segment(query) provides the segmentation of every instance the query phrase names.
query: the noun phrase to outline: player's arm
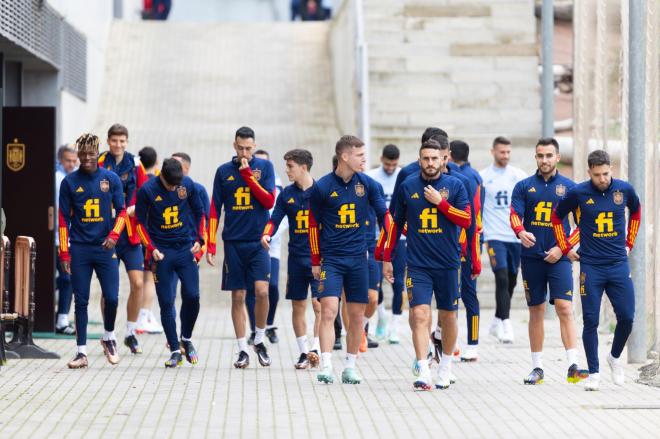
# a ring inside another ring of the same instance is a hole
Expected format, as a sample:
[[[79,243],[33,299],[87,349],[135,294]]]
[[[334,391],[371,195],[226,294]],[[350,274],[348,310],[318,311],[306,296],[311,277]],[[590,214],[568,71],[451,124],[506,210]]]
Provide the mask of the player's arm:
[[[150,205],[150,201],[145,188],[138,189],[135,209],[137,221],[137,233],[143,245],[146,249],[148,255],[152,255],[156,248],[147,231],[146,227]]]
[[[626,246],[629,252],[633,248],[639,229],[641,222],[641,212],[642,210],[641,203],[637,194],[631,186],[627,197],[627,206],[629,210],[628,231],[627,230]]]
[[[386,205],[383,188],[380,184],[375,184],[375,182],[369,181],[369,201],[371,206],[375,211],[378,222],[381,227],[381,232],[377,243],[375,256],[377,260],[384,260],[385,252],[389,249],[388,255],[391,257],[392,247],[392,235],[394,231],[394,224],[393,219]],[[380,249],[384,249],[381,253]]]
[[[483,228],[482,217],[482,196],[483,188],[481,184],[478,184],[476,189],[473,203],[475,212],[476,229],[475,233],[479,234],[482,233]]]
[[[276,201],[274,209],[271,215],[270,219],[264,228],[262,235],[262,244],[265,248],[269,249],[269,243],[272,237],[278,230],[280,225],[286,214],[285,211],[285,203],[283,198],[281,190]]]
[[[321,211],[322,196],[317,183],[315,183],[312,189],[309,200],[308,234],[310,249],[311,261],[312,267],[319,267],[321,263],[321,258],[319,241],[319,229],[318,224],[320,224],[322,220]]]
[[[58,222],[59,244],[58,255],[61,262],[66,265],[64,271],[70,274],[70,270],[69,266],[71,258],[69,251],[69,240],[70,216],[73,204],[73,198],[67,181],[63,181],[60,188],[59,199]]]
[[[116,213],[114,225],[103,244],[103,246],[107,249],[113,248],[116,244],[128,220],[123,190],[120,178],[113,174],[110,182],[112,193],[112,203]]]
[[[567,239],[566,231],[564,227],[563,220],[569,213],[579,208],[576,192],[573,190],[569,190],[565,197],[559,201],[556,208],[552,211],[551,220],[557,245],[561,250],[563,255],[567,255],[573,247],[569,239]]]
[[[190,192],[187,199],[193,213],[194,222],[193,226],[197,233],[197,242],[199,249],[196,244],[193,248],[193,253],[197,253],[205,243],[205,228],[206,218],[203,204],[196,186],[192,180],[188,178],[188,189]]]
[[[261,178],[263,186],[255,178],[249,165],[244,166],[242,165],[239,171],[241,176],[250,189],[250,191],[261,205],[266,209],[270,210],[274,206],[275,198],[274,172],[271,164],[268,161],[262,172]]]
[[[467,229],[471,223],[471,210],[466,190],[462,184],[458,183],[453,206],[446,198],[441,196],[439,192],[430,185],[425,188],[425,196],[428,201],[436,205],[440,212],[451,222],[459,227]]]
[[[385,243],[379,241],[378,246],[383,247],[382,253],[383,265],[383,275],[390,283],[394,282],[393,270],[392,265],[393,252],[402,232],[406,226],[407,205],[402,190],[396,200],[396,204],[394,207],[394,216],[392,219],[392,228],[390,234],[390,243],[385,247]],[[392,207],[392,202],[389,206]]]
[[[217,233],[222,206],[223,192],[223,180],[219,169],[218,169],[214,178],[213,188],[209,213],[208,239],[207,256],[208,263],[212,265],[214,262],[210,260],[216,253],[217,237]]]

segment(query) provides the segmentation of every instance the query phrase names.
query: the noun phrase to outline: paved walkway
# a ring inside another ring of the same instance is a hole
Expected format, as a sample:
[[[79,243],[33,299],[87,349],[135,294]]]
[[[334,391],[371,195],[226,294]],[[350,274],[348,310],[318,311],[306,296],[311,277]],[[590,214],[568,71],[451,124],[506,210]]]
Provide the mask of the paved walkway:
[[[276,319],[281,341],[269,348],[274,361],[270,368],[260,368],[254,356],[248,370],[236,370],[231,366],[236,354],[227,293],[218,293],[219,273],[206,267],[202,273],[203,294],[202,309],[194,337],[202,358],[200,364],[167,371],[162,365],[167,356],[164,335],[141,335],[144,354],[132,357],[122,345],[122,362],[114,368],[105,362],[98,341],[89,341],[90,369],[71,371],[65,365],[76,349],[74,340],[39,340],[39,344],[62,355],[62,360],[14,360],[0,370],[0,437],[159,437],[277,437],[459,437],[569,437],[573,438],[656,437],[660,427],[660,390],[632,383],[637,367],[627,367],[628,386],[614,387],[605,367],[601,392],[586,392],[579,386],[564,383],[565,360],[556,319],[548,322],[545,353],[546,383],[538,387],[523,386],[522,380],[530,368],[525,312],[513,312],[517,340],[511,347],[497,344],[485,334],[492,310],[485,311],[479,362],[470,364],[455,363],[454,371],[459,382],[446,391],[413,393],[410,366],[413,352],[408,328],[401,328],[402,345],[386,345],[363,354],[357,362],[365,381],[360,386],[317,384],[314,371],[294,371],[293,364],[298,352],[289,322],[290,306],[283,300]],[[93,319],[100,320],[97,287],[90,307]],[[125,314],[122,310],[117,327],[120,338],[123,334]],[[601,335],[602,359],[607,349],[608,337]],[[341,371],[341,354],[335,353],[335,369]],[[122,296],[125,301],[126,284],[123,278]]]

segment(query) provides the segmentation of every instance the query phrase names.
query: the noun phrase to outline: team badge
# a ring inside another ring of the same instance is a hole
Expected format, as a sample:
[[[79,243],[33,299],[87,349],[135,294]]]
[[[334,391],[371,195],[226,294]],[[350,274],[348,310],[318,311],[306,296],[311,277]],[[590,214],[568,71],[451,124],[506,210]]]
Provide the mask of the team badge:
[[[365,188],[363,184],[357,183],[355,186],[355,192],[358,197],[363,197],[365,194]]]
[[[127,181],[129,176],[129,173],[127,172],[125,173],[123,173],[120,177],[122,181]]]
[[[15,138],[13,143],[6,144],[7,155],[6,162],[7,166],[11,171],[16,172],[20,171],[24,167],[25,163],[25,144],[18,143],[18,139]]]
[[[623,202],[624,201],[623,192],[617,190],[613,192],[613,200],[616,205],[621,205]]]
[[[584,284],[586,280],[586,273],[584,272],[583,271],[580,275],[580,284]]]
[[[252,172],[253,175],[256,180],[259,181],[261,177],[261,170],[259,169],[253,169]]]
[[[447,199],[449,196],[449,190],[445,187],[444,187],[440,189],[439,192],[442,198]]]
[[[110,188],[110,185],[108,180],[104,179],[100,181],[100,188],[102,192],[108,192]]]
[[[564,185],[560,184],[556,186],[555,191],[556,195],[560,197],[561,197],[565,196],[566,192],[566,188]]]
[[[185,186],[179,186],[177,189],[177,194],[180,199],[185,199],[187,196],[187,190]]]

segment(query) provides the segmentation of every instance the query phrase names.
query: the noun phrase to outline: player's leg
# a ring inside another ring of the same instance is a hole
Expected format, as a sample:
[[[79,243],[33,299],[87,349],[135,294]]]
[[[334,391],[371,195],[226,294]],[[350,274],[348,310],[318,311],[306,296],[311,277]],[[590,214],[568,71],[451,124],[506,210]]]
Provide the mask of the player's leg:
[[[491,240],[486,242],[491,268],[494,274],[495,280],[495,295],[496,303],[495,316],[491,324],[489,331],[490,335],[494,336],[498,341],[502,341],[503,331],[503,320],[509,318],[510,301],[511,299],[508,292],[508,280],[506,250],[504,243],[500,241]]]
[[[426,359],[427,350],[429,345],[429,323],[432,319],[431,312],[431,303],[433,283],[429,273],[425,270],[417,269],[409,267],[406,280],[406,285],[410,311],[409,314],[409,323],[411,328],[414,348],[415,352],[415,360],[413,364],[413,373],[416,377],[413,386],[417,390],[431,390],[433,385],[430,373],[429,363]]]
[[[163,260],[153,263],[156,292],[160,309],[161,320],[170,352],[170,357],[165,363],[165,367],[171,368],[179,366],[183,364],[183,360],[180,350],[180,344],[177,334],[175,300],[176,294],[175,283],[175,279],[177,275],[175,271],[177,251],[168,249],[159,249],[165,256]]]
[[[461,351],[461,361],[473,362],[477,360],[478,354],[477,348],[479,340],[479,324],[480,312],[479,301],[477,296],[476,279],[472,279],[471,274],[472,264],[470,255],[469,254],[461,264],[461,272],[460,293],[466,312],[467,334],[467,346]]]
[[[389,331],[389,338],[388,340],[390,344],[399,344],[399,327],[401,320],[402,310],[403,294],[405,278],[406,258],[407,248],[405,240],[397,242],[395,257],[392,262],[394,279],[392,286],[393,295],[392,300],[392,316]]]
[[[255,315],[256,295],[254,289],[254,281],[248,279],[245,298],[245,306],[247,313],[248,322],[251,331],[250,336],[248,339],[248,344],[253,346],[255,335]]]
[[[524,291],[529,314],[528,330],[532,363],[532,372],[523,380],[524,384],[532,385],[541,384],[544,379],[544,369],[542,359],[542,354],[544,338],[544,319],[546,306],[547,286],[548,282],[547,275],[547,267],[551,266],[542,260],[529,258],[524,258],[521,263]]]
[[[56,264],[57,272],[56,285],[58,292],[58,300],[57,319],[55,328],[57,334],[74,335],[75,333],[75,327],[69,322],[68,313],[69,315],[72,298],[72,294],[71,275],[63,271],[59,258],[56,258]]]
[[[580,294],[582,307],[583,321],[583,330],[582,337],[589,370],[589,377],[585,383],[585,390],[598,390],[600,380],[598,350],[598,333],[597,333],[602,295],[605,287],[607,279],[606,275],[607,267],[603,270],[597,266],[581,263],[580,268],[581,272],[580,277]]]
[[[274,325],[274,320],[279,300],[279,278],[280,258],[270,257],[270,273],[271,273],[268,286],[268,292],[269,306],[266,324],[266,335],[270,343],[278,343],[279,339],[276,332],[276,328]]]
[[[318,289],[318,296],[321,307],[321,320],[319,330],[321,357],[321,369],[317,375],[317,381],[329,384],[334,382],[333,366],[331,361],[333,346],[335,342],[335,322],[339,309],[339,298],[342,292],[343,278],[343,271],[341,266],[332,261],[325,259],[322,264]]]
[[[577,357],[577,333],[573,311],[573,289],[572,266],[570,261],[561,261],[547,266],[547,274],[550,293],[550,301],[553,303],[560,322],[560,330],[562,342],[564,346],[568,365],[567,374],[567,382],[574,383],[586,378],[589,372],[580,369]]]
[[[378,292],[378,298],[377,313],[378,319],[375,336],[377,340],[382,340],[386,337],[387,329],[387,312],[385,306],[384,299],[384,295],[382,287],[382,278],[381,283]],[[382,262],[378,262],[380,272],[382,273]]]
[[[127,304],[127,315],[126,332],[124,340],[124,344],[128,347],[133,354],[143,353],[138,343],[137,336],[137,323],[141,305],[143,301],[143,297],[144,275],[142,270],[131,269],[127,271],[130,285],[130,292]],[[138,266],[142,267],[141,262]]]
[[[181,325],[181,347],[187,361],[192,364],[198,363],[198,354],[191,340],[194,328],[200,309],[199,278],[199,268],[193,257],[191,258],[186,247],[178,252],[177,259],[176,272],[181,282],[181,293],[182,301],[180,313]]]
[[[138,318],[137,333],[140,334],[146,332],[152,334],[163,332],[163,328],[157,320],[152,310],[156,296],[155,284],[154,281],[150,258],[145,257],[143,268],[143,289],[142,302]]]
[[[349,322],[347,328],[347,353],[342,376],[342,382],[348,384],[359,384],[361,379],[355,368],[355,363],[364,331],[364,315],[366,307],[369,302],[369,269],[368,267],[369,263],[367,258],[355,258],[343,262],[343,275],[344,287],[346,298],[346,305]]]
[[[435,294],[436,302],[439,312],[439,324],[442,328],[442,355],[440,359],[436,380],[436,388],[445,389],[455,380],[451,371],[452,359],[456,344],[458,331],[457,320],[457,312],[459,296],[459,269],[447,269],[440,272],[431,273],[433,281],[432,287]]]
[[[378,305],[378,291],[380,288],[382,273],[380,270],[379,265],[372,254],[370,252],[368,263],[369,274],[368,275],[368,303],[365,309],[363,321],[364,330],[360,345],[360,352],[366,352],[367,348],[374,348],[378,347],[378,342],[370,338],[368,333],[369,327],[369,320],[376,312]]]
[[[257,355],[258,360],[261,365],[265,367],[270,365],[271,361],[264,343],[265,334],[269,309],[269,284],[271,264],[270,257],[267,250],[262,247],[260,242],[246,243],[246,249],[245,253],[248,259],[244,259],[244,264],[248,269],[248,279],[254,279],[254,287],[256,299],[255,306],[255,338],[253,347]]]
[[[318,295],[318,291],[314,297],[314,294],[311,301],[314,315],[313,336],[314,336],[312,346],[308,355],[310,362],[310,367],[318,367],[320,363],[320,335],[321,313],[321,305],[317,297]]]
[[[307,298],[309,285],[308,268],[306,267],[295,258],[290,255],[288,259],[287,268],[287,278],[285,294],[285,298],[291,301],[292,309],[292,324],[299,351],[299,357],[294,366],[297,369],[306,369],[310,367],[310,363],[308,356],[307,326],[305,317],[307,306]]]
[[[621,354],[632,330],[635,308],[634,286],[630,274],[630,269],[627,261],[618,264],[612,267],[608,267],[608,282],[606,286],[606,293],[612,304],[617,321],[610,354],[608,356],[608,363],[611,369],[613,382],[618,385],[623,385],[625,382],[625,371],[620,359]]]
[[[116,336],[114,332],[118,305],[119,283],[119,269],[114,249],[110,250],[106,250],[99,246],[95,251],[94,268],[100,284],[104,301],[104,332],[101,343],[103,347],[104,353],[109,363],[113,365],[119,363],[119,358],[117,350]]]
[[[72,244],[70,248],[71,260],[70,264],[71,270],[71,280],[74,299],[74,312],[76,328],[76,335],[77,353],[73,360],[68,363],[68,367],[74,369],[87,367],[88,363],[86,347],[87,335],[88,313],[88,307],[91,279],[93,271],[93,259],[88,246]]]
[[[505,243],[507,272],[507,289],[508,299],[505,303],[506,308],[505,313],[508,317],[502,320],[502,343],[513,343],[514,339],[513,327],[509,318],[511,303],[511,299],[517,283],[518,270],[520,265],[521,255],[521,244],[515,243]]]
[[[228,241],[224,241],[225,258],[223,265],[222,290],[231,291],[231,315],[237,343],[238,347],[238,358],[234,363],[234,367],[239,368],[245,368],[249,365],[248,344],[245,336],[246,328],[245,295],[248,283],[248,269],[240,253],[246,251],[241,242]]]

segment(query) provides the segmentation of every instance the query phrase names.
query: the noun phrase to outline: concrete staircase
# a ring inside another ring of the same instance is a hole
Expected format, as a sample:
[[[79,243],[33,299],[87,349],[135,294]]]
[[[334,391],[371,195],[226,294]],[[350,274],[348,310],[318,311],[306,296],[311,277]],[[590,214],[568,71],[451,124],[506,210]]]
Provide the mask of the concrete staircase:
[[[475,153],[472,160],[479,169],[490,162],[487,152],[493,137],[500,135],[511,136],[517,143],[526,145],[540,133],[540,105],[535,40],[536,36],[533,0],[447,0],[443,1],[403,0],[364,0],[366,36],[369,47],[370,93],[372,141],[375,149],[389,142],[402,146],[405,161],[414,158],[424,128],[431,125],[446,129],[452,138],[463,138],[471,144]]]

